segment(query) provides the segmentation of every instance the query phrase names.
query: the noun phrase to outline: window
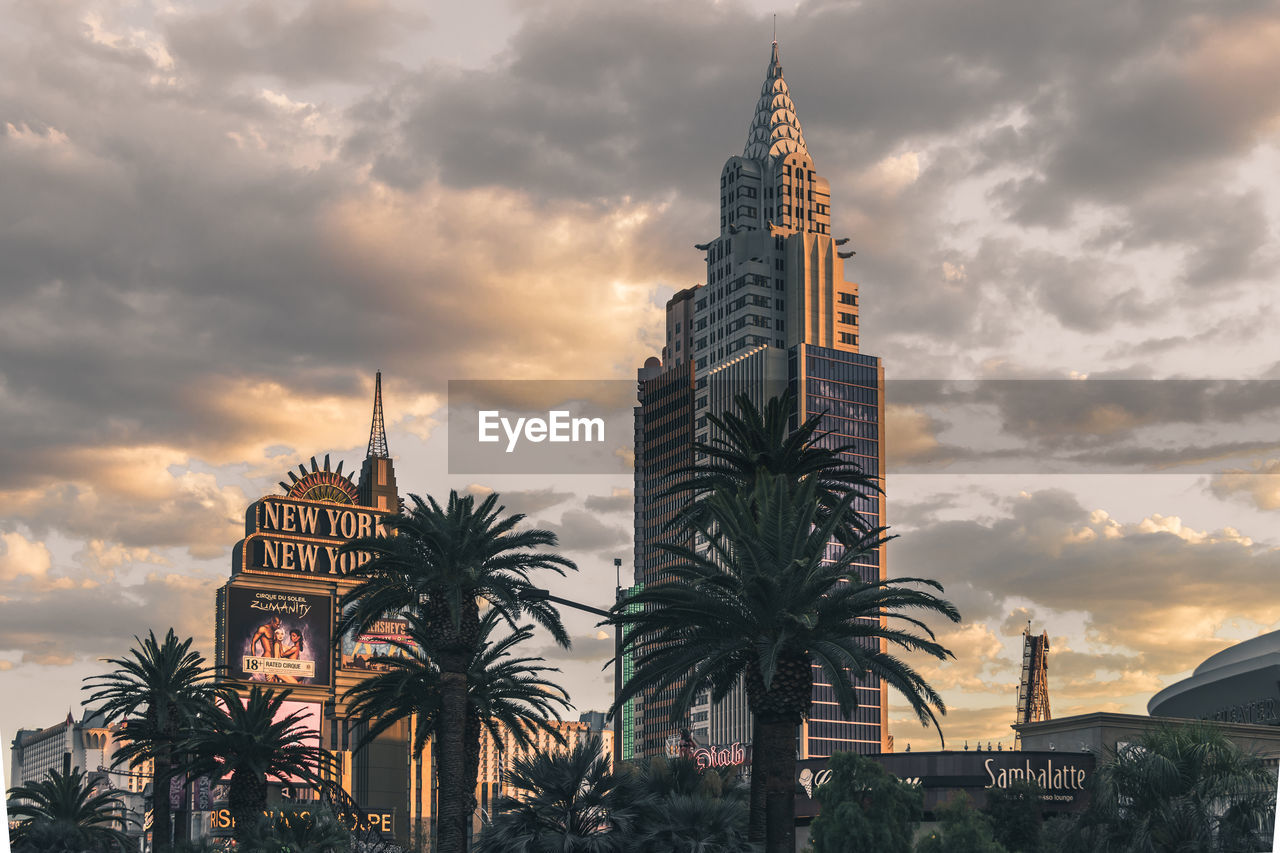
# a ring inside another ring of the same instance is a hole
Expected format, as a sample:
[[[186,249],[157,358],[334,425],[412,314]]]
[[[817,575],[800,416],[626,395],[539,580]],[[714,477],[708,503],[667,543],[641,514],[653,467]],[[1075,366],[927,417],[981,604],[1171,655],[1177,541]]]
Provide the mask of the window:
[[[857,345],[858,339],[856,334],[841,332],[840,335],[840,342],[844,344]]]
[[[858,303],[857,295],[852,293],[840,292],[839,295],[839,300],[842,304],[857,305]]]
[[[675,325],[675,333],[679,334],[681,331],[681,322],[677,321]]]
[[[775,285],[777,290],[785,290],[785,284],[784,279],[779,278],[775,280]]]
[[[740,189],[740,195],[746,198],[756,198],[758,193],[756,188],[751,186],[745,186]]]
[[[782,310],[784,307],[784,301],[781,299],[775,299],[775,308],[778,310]]]
[[[841,323],[848,325],[858,325],[858,319],[855,314],[844,312],[840,312],[839,317]]]
[[[785,329],[784,320],[782,319],[775,319],[775,329],[779,331],[783,331]]]

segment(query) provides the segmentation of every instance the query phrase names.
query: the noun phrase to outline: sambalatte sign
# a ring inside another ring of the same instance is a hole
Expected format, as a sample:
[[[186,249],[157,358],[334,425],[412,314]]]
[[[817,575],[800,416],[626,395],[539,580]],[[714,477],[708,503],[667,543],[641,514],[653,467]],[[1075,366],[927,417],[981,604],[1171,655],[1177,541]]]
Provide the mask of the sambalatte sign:
[[[964,751],[891,753],[872,756],[886,771],[897,778],[921,786],[925,795],[925,811],[930,812],[963,790],[978,808],[985,804],[987,791],[993,788],[1006,788],[1017,782],[1030,781],[1039,785],[1042,808],[1047,811],[1077,811],[1087,803],[1087,779],[1092,775],[1095,765],[1094,755],[1086,753],[1013,751],[976,751]],[[814,792],[831,777],[826,758],[801,760],[797,768],[797,817],[812,817],[820,811]]]

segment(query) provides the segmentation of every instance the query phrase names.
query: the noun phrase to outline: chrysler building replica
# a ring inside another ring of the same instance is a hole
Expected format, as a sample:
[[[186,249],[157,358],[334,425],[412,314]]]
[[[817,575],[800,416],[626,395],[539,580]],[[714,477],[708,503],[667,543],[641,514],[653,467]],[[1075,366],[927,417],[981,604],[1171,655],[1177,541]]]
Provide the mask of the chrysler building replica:
[[[719,233],[695,246],[706,257],[706,281],[676,293],[667,304],[666,339],[661,360],[651,357],[638,372],[635,487],[635,582],[647,586],[663,583],[672,559],[655,544],[679,536],[665,528],[678,509],[678,499],[662,497],[675,472],[695,461],[693,443],[710,439],[707,414],[731,410],[733,397],[746,392],[758,406],[791,387],[797,396],[800,420],[820,413],[831,443],[856,447],[849,458],[871,477],[883,477],[883,371],[878,358],[859,353],[859,285],[845,280],[844,262],[855,253],[831,233],[831,186],[817,171],[786,83],[776,40],[742,155],[729,156],[719,176]],[[815,665],[812,709],[801,733],[800,758],[819,757],[842,751],[873,753],[889,749],[886,688],[871,676],[858,681],[860,706],[850,719],[840,714],[829,681]],[[668,749],[683,727],[699,742],[720,745],[751,741],[751,718],[741,686],[720,703],[696,705],[686,721],[671,723],[668,712],[675,689],[641,697],[635,710],[635,755],[649,755]],[[884,524],[884,495],[862,497],[855,505],[872,526]],[[869,553],[858,571],[868,580],[885,578],[884,548]]]

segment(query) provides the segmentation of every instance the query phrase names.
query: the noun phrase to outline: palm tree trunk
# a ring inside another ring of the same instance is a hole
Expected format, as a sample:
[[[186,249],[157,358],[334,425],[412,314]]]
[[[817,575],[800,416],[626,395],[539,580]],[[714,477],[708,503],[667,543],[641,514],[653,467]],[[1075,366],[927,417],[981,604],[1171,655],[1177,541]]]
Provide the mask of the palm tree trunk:
[[[169,796],[169,792],[173,770],[171,752],[166,748],[157,749],[154,759],[153,776],[152,833],[154,853],[169,853],[172,849],[171,837],[172,833],[172,821]]]
[[[482,726],[480,718],[472,709],[468,707],[464,735],[464,788],[467,793],[466,803],[466,824],[468,841],[478,805],[477,794],[478,773],[480,757],[480,745],[482,734]]]
[[[748,840],[757,843],[764,841],[766,824],[765,817],[765,790],[762,771],[758,765],[759,760],[757,752],[753,748],[752,763],[752,769],[750,781],[748,831]],[[759,723],[754,723],[758,730]]]
[[[238,845],[245,849],[254,825],[263,818],[263,814],[266,808],[267,786],[265,777],[237,769],[232,775],[228,791],[228,805],[234,824],[233,835]]]
[[[466,723],[466,680],[465,667],[451,667],[448,671],[441,660],[441,711],[437,749],[439,787],[438,794],[438,853],[465,853],[467,815],[465,807],[473,795],[464,788],[466,783],[464,742]]]
[[[795,790],[796,754],[796,722],[785,719],[756,719],[753,748],[753,791],[758,773],[764,796],[765,828],[765,842],[764,853],[795,853]]]

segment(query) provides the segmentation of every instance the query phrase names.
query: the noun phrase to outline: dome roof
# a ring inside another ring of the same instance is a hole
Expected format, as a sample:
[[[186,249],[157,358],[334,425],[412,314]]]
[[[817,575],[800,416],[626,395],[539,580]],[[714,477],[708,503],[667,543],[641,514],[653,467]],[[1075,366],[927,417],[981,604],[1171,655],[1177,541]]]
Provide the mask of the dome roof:
[[[1194,671],[1195,676],[1204,674],[1257,658],[1280,654],[1280,631],[1275,631],[1237,644],[1213,655],[1203,661]]]

